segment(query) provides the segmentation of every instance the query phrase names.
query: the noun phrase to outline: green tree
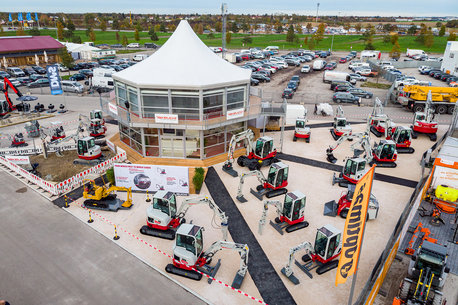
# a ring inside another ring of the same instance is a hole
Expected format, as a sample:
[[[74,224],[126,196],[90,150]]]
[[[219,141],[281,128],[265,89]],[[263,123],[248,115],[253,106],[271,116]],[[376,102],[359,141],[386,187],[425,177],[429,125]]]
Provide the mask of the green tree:
[[[276,27],[276,32],[278,33],[282,33],[283,32],[283,28],[281,24],[279,23]]]
[[[81,37],[78,35],[72,37],[72,42],[75,43],[81,44],[82,42]]]
[[[57,28],[57,37],[59,40],[63,40],[64,36],[63,35],[63,31],[64,27],[62,23],[59,21],[58,20],[56,24]]]
[[[383,42],[386,44],[391,42],[391,38],[390,35],[386,35],[384,36],[383,37]]]
[[[443,24],[441,22],[437,22],[436,25],[437,28],[441,28]]]
[[[112,29],[116,30],[120,30],[120,25],[118,19],[115,18],[113,21],[112,25]]]
[[[289,27],[286,37],[286,41],[289,42],[293,42],[295,37],[294,28],[292,24]]]
[[[242,44],[243,42],[246,46],[247,45],[252,43],[252,38],[247,36],[245,36],[242,40]]]
[[[439,33],[439,36],[442,37],[445,35],[445,25],[441,25]]]
[[[220,22],[216,22],[215,27],[215,31],[218,32],[222,32],[222,23]]]
[[[383,31],[387,33],[392,31],[393,30],[393,26],[390,24],[384,24],[382,28],[383,28]]]
[[[33,27],[33,28],[29,30],[29,35],[34,36],[39,36],[41,35],[40,31],[37,27]],[[1,33],[3,29],[3,27],[0,27],[1,28],[0,31]]]
[[[429,48],[433,46],[434,42],[434,36],[431,30],[429,29],[426,33],[424,39],[424,45]]]
[[[166,32],[166,28],[164,23],[162,23],[161,22],[159,31],[162,32]]]
[[[310,50],[314,50],[315,48],[315,41],[313,37],[311,37],[308,41],[308,47]]]
[[[416,37],[415,41],[416,41],[422,44],[425,44],[425,38],[427,33],[427,29],[425,24],[422,23],[420,26],[421,26],[419,35]]]
[[[120,36],[119,31],[116,31],[116,38],[117,42],[120,42]]]
[[[69,31],[73,32],[77,29],[76,28],[74,24],[71,19],[68,19],[66,26]]]
[[[73,58],[69,53],[66,47],[64,47],[58,50],[58,54],[61,59],[62,63],[65,67],[70,68],[73,66]]]
[[[241,27],[243,32],[245,33],[248,32],[249,28],[250,28],[246,22],[245,21],[242,25],[242,27]]]
[[[237,22],[232,22],[230,28],[230,30],[234,33],[238,33],[239,31],[238,27],[236,23]]]
[[[456,33],[454,32],[450,32],[450,34],[447,40],[448,41],[455,41],[456,39]]]
[[[158,41],[159,39],[153,27],[151,27],[148,32],[148,34],[150,37],[152,41]]]
[[[7,35],[6,34],[4,31],[3,27],[1,25],[0,27],[0,37],[3,36]]]
[[[391,59],[392,58],[399,58],[401,54],[401,49],[399,44],[398,41],[394,41],[396,42],[394,43],[392,49],[389,54],[390,54]]]
[[[214,39],[215,37],[215,36],[212,32],[208,34],[207,37],[209,39]]]
[[[96,36],[95,32],[91,29],[90,33],[89,34],[89,39],[93,42],[95,42],[96,38]]]
[[[134,39],[137,41],[141,40],[140,39],[139,32],[137,28],[136,27],[134,34]]]
[[[229,33],[226,33],[226,43],[229,44],[231,43],[232,36],[231,32],[227,32]]]
[[[100,25],[99,26],[101,31],[104,32],[106,31],[107,27],[107,23],[105,19],[101,19]]]
[[[407,34],[411,35],[415,35],[417,31],[417,29],[416,25],[411,25],[408,30],[407,33]]]
[[[122,38],[122,44],[124,47],[128,45],[129,44],[128,39],[126,35],[123,35]]]
[[[361,32],[362,27],[360,23],[358,23],[355,25],[355,29],[358,33]]]
[[[394,45],[397,41],[398,43],[399,35],[397,34],[393,35],[391,35],[390,40],[391,44],[392,44]]]
[[[92,30],[91,26],[90,28],[89,26],[85,31],[86,38],[87,37],[89,37],[90,33]]]

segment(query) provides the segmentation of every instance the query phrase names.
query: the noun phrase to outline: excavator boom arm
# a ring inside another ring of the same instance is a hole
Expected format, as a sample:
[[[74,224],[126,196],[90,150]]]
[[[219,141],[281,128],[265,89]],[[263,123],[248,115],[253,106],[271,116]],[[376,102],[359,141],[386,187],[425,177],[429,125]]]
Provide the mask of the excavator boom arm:
[[[294,257],[295,253],[299,251],[304,249],[307,253],[307,254],[314,253],[314,249],[311,243],[307,241],[304,242],[294,247],[290,248],[289,253],[289,257],[287,265],[286,264],[285,269],[287,276],[289,276],[293,273],[291,268],[294,260]]]
[[[250,153],[252,148],[252,144],[254,137],[253,131],[251,129],[247,129],[247,130],[241,132],[237,134],[232,136],[229,147],[228,153],[228,157],[226,163],[227,165],[228,163],[232,164],[234,160],[233,154],[235,150],[236,145],[241,141],[246,141],[247,150],[247,154],[249,154]]]
[[[266,222],[266,220],[268,208],[269,205],[274,205],[276,208],[277,215],[280,217],[282,213],[282,204],[280,201],[276,200],[266,200],[265,202],[264,200],[263,210],[261,218],[259,221],[259,226],[258,231],[262,236],[262,232]]]
[[[254,170],[240,175],[240,180],[238,188],[237,196],[243,196],[243,192],[242,191],[245,178],[246,177],[251,176],[255,176],[257,177],[259,182],[262,184],[266,181],[267,181],[262,172],[258,170]]]
[[[243,244],[225,241],[215,241],[210,247],[210,248],[203,253],[203,257],[208,258],[212,258],[219,250],[225,249],[234,250],[238,252],[241,258],[240,267],[237,273],[241,275],[241,276],[245,276],[248,268],[248,263],[249,249],[247,244]]]
[[[9,106],[11,109],[15,109],[15,107],[9,96],[8,91],[9,88],[11,88],[18,97],[22,97],[23,96],[19,90],[13,85],[9,79],[5,77],[3,80],[3,86],[2,90],[5,96],[6,100],[9,105]]]

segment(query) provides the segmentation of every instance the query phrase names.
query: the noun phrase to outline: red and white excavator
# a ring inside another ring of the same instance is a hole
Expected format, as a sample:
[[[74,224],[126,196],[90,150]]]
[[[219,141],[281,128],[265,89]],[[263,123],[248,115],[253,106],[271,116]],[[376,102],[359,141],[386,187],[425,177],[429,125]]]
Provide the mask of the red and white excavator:
[[[3,80],[3,86],[1,90],[4,94],[6,100],[0,100],[0,117],[6,118],[9,114],[15,110],[17,110],[21,112],[30,110],[30,104],[24,102],[29,101],[37,100],[37,97],[33,96],[24,96],[18,89],[18,88],[13,85],[9,79],[5,77]],[[8,93],[10,87],[18,97],[18,100],[22,102],[14,106]]]
[[[221,222],[220,224],[214,223],[215,227],[219,227],[222,231],[224,240],[227,240],[228,218],[222,210],[208,197],[201,197],[185,199],[177,210],[176,194],[166,191],[157,191],[153,197],[152,204],[147,209],[147,224],[140,229],[141,234],[172,240],[175,238],[176,229],[187,220],[184,217],[191,206],[202,204],[208,205],[213,210],[214,214],[220,218]]]
[[[293,139],[294,143],[298,138],[302,138],[305,139],[306,143],[310,142],[311,135],[311,131],[310,127],[307,127],[307,109],[305,109],[303,117],[299,117],[296,119],[295,128]]]
[[[314,245],[307,241],[304,242],[294,247],[289,250],[289,259],[287,265],[281,269],[281,273],[287,277],[292,283],[296,285],[300,284],[299,279],[295,276],[292,268],[293,262],[305,273],[311,278],[313,278],[311,271],[315,268],[318,275],[322,274],[336,268],[339,264],[337,259],[341,252],[342,246],[341,231],[329,224],[317,229],[317,232]],[[302,256],[302,261],[306,264],[302,264],[296,260],[294,258],[295,253],[301,250],[305,250],[306,254]]]
[[[415,151],[413,147],[411,147],[412,141],[412,133],[413,133],[411,129],[403,126],[396,126],[396,128],[388,127],[383,129],[383,133],[386,139],[394,141],[396,145],[397,152],[402,154],[407,153],[411,154]],[[385,126],[392,126],[391,119],[387,117],[385,118],[379,118],[378,123]],[[371,126],[372,131],[373,126]]]
[[[340,104],[337,108],[335,118],[334,116],[334,121],[332,124],[333,129],[330,129],[331,135],[333,136],[334,140],[338,140],[343,134],[347,134],[351,135],[352,133],[352,129],[351,125],[347,122],[347,120],[344,115],[344,112]]]
[[[275,223],[270,220],[270,225],[279,233],[283,236],[283,230],[289,233],[308,227],[309,223],[305,219],[304,213],[306,202],[306,197],[301,191],[296,191],[292,192],[288,192],[285,196],[283,204],[278,200],[272,200],[264,201],[263,212],[259,224],[258,232],[262,235],[263,227],[265,226],[268,208],[269,204],[275,206],[278,217],[275,218]]]
[[[370,130],[375,136],[380,137],[388,131],[388,133],[394,132],[396,128],[396,124],[389,119],[388,115],[384,113],[383,105],[380,99],[376,98],[374,104],[372,112],[370,116]]]
[[[281,162],[271,164],[269,169],[267,179],[265,177],[261,171],[256,170],[241,174],[236,198],[238,201],[243,203],[248,201],[244,198],[242,190],[245,178],[251,176],[256,176],[260,184],[256,187],[256,191],[252,189],[249,190],[254,196],[260,200],[262,200],[264,195],[268,198],[270,198],[281,195],[287,193],[286,187],[288,184],[287,178],[288,180],[289,166]]]
[[[246,145],[247,155],[241,156],[237,159],[237,164],[242,167],[247,166],[249,170],[259,170],[263,164],[267,166],[280,160],[276,159],[277,151],[274,147],[273,140],[272,138],[266,136],[258,138],[253,144],[254,134],[250,128],[237,134],[232,136],[229,147],[227,160],[223,166],[223,170],[232,176],[237,178],[238,174],[233,168],[234,157],[233,154],[238,142],[244,141]]]
[[[219,259],[215,266],[210,266],[212,260],[215,254],[222,249],[233,250],[238,252],[240,256],[240,266],[232,283],[232,287],[238,289],[241,287],[248,268],[248,260],[249,250],[248,245],[226,241],[215,241],[207,250],[203,251],[203,232],[204,228],[193,224],[181,224],[176,233],[175,243],[173,247],[173,260],[172,264],[168,264],[165,269],[169,273],[181,276],[198,281],[202,278],[203,273],[209,275],[208,283],[211,284],[216,274],[220,267],[221,263]]]
[[[90,119],[85,115],[81,114],[79,116],[79,120],[87,129],[89,133],[89,135],[95,138],[103,138],[107,129],[105,125],[103,123],[103,119],[96,118]]]
[[[424,111],[415,112],[413,121],[412,130],[413,130],[412,137],[416,139],[418,133],[426,134],[430,139],[432,141],[436,141],[437,137],[438,123],[434,119],[435,115],[435,111],[432,105],[432,95],[430,90],[427,95],[427,98]]]

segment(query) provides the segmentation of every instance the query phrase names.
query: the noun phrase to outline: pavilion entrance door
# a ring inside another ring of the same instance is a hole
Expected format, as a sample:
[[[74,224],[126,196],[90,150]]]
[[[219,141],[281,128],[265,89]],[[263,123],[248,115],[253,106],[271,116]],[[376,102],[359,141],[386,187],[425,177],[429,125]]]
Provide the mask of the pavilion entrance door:
[[[185,158],[185,151],[184,146],[185,140],[183,135],[179,133],[175,135],[171,133],[165,132],[161,136],[161,157],[184,158]]]

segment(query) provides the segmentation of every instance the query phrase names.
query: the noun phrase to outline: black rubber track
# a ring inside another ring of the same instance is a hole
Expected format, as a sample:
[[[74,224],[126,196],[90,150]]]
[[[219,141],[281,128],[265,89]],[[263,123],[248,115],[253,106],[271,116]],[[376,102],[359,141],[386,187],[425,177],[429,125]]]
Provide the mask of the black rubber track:
[[[259,244],[227,190],[216,171],[213,167],[210,167],[205,178],[205,183],[213,199],[229,218],[229,224],[228,229],[235,243],[240,243],[247,244],[249,248],[249,257],[248,270],[264,301],[268,304],[280,304],[291,305],[296,303],[270,262],[267,256]]]
[[[325,169],[337,172],[342,172],[342,166],[330,163],[315,160],[297,156],[295,156],[288,154],[280,153],[276,155],[282,160],[298,163],[311,166]],[[406,179],[387,175],[378,173],[375,173],[374,179],[376,180],[394,184],[412,188],[416,188],[417,182],[415,181]]]

